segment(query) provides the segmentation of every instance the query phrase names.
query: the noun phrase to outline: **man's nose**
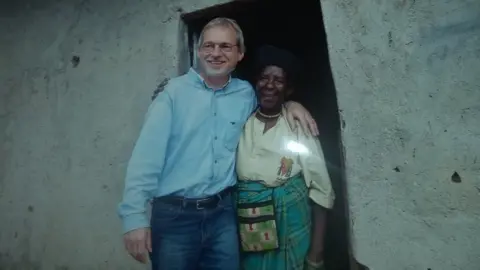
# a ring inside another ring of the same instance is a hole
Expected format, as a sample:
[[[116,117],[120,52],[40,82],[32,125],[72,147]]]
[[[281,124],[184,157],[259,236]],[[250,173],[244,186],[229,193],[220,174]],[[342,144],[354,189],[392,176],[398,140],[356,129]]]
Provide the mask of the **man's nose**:
[[[212,53],[213,56],[219,56],[221,55],[221,51],[220,46],[216,45],[213,50]]]

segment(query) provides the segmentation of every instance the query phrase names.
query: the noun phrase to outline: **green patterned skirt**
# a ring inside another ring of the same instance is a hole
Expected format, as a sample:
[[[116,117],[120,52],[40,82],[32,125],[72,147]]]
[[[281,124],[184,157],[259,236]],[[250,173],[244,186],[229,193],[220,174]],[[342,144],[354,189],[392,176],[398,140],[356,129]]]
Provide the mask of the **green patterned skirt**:
[[[237,199],[239,203],[250,203],[261,202],[267,200],[273,195],[275,204],[276,222],[279,244],[279,248],[272,251],[242,253],[242,269],[249,270],[296,270],[304,269],[305,261],[310,244],[311,224],[311,211],[308,194],[308,189],[301,174],[289,179],[283,186],[275,187],[272,194],[272,188],[267,187],[260,183],[255,181],[238,181],[238,190]]]

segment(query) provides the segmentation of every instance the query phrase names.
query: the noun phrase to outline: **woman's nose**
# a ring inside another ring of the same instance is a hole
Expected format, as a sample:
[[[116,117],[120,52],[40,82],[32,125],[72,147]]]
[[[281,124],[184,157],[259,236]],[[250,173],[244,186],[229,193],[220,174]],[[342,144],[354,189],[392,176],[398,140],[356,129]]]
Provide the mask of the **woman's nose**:
[[[266,87],[270,89],[274,88],[273,81],[271,80],[270,79],[267,83]]]

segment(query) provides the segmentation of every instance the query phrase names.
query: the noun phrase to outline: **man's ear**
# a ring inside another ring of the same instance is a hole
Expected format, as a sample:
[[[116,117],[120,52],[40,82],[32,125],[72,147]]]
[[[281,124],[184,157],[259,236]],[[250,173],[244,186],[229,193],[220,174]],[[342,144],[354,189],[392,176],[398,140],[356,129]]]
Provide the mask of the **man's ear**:
[[[243,53],[239,53],[238,60],[239,63],[244,57],[244,53],[242,52]]]

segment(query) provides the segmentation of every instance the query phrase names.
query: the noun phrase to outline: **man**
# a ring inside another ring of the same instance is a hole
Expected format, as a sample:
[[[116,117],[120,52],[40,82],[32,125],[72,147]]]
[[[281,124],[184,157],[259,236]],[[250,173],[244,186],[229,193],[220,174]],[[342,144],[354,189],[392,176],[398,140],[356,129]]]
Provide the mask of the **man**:
[[[245,81],[231,78],[230,74],[244,55],[245,49],[242,31],[234,20],[218,17],[207,24],[200,35],[198,52],[200,65],[197,71],[191,68],[187,74],[170,80],[151,104],[127,169],[124,197],[119,206],[119,214],[123,221],[125,247],[137,261],[146,262],[149,252],[153,270],[168,269],[239,269],[239,257],[236,216],[231,195],[232,187],[236,184],[235,165],[236,150],[244,123],[256,107],[256,97],[251,85]],[[291,102],[286,109],[293,123],[293,116],[300,121],[305,131],[307,126],[315,136],[318,132],[314,121],[309,114],[301,105]],[[147,203],[152,199],[152,210],[150,222],[147,213]]]

